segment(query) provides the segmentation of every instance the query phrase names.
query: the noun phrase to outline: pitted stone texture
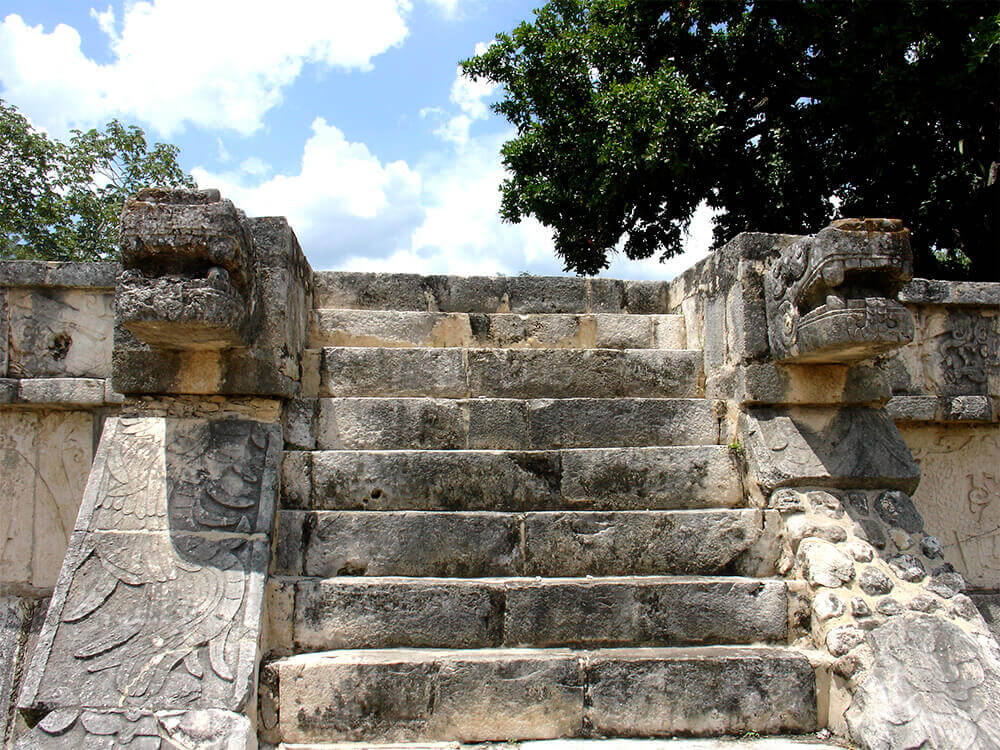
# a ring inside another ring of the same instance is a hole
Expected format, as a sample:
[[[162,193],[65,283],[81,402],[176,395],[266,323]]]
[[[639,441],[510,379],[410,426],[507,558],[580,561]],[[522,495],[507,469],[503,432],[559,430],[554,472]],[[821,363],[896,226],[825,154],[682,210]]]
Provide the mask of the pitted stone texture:
[[[741,432],[745,435],[750,471],[765,493],[784,486],[805,485],[844,488],[895,488],[911,493],[919,481],[919,470],[899,432],[883,410],[866,408],[822,409],[751,407],[741,418]]]
[[[702,356],[700,352],[685,350],[628,349],[624,350],[600,349],[574,350],[558,349],[357,348],[331,347],[322,350],[319,378],[321,396],[424,396],[444,398],[485,397],[503,398],[610,397],[687,398],[701,396]]]
[[[350,578],[279,580],[280,589],[294,588],[293,643],[274,643],[279,652],[350,648],[476,648],[500,646],[577,647],[673,645],[713,643],[748,643],[783,640],[787,630],[787,603],[784,583],[740,578],[666,578],[652,577],[528,579]]]
[[[113,330],[113,296],[105,292],[87,289],[15,288],[6,290],[9,321],[9,334],[3,338],[3,348],[10,347],[6,375],[13,378],[64,377],[108,378],[111,370]]]
[[[760,536],[764,521],[760,510],[573,512],[531,512],[524,514],[473,511],[449,512],[292,511],[282,510],[273,570],[277,574],[320,576],[353,575],[384,576],[581,576],[681,574],[711,574],[734,569]]]
[[[734,456],[723,446],[676,446],[649,448],[576,449],[521,452],[493,451],[372,451],[289,452],[284,458],[284,507],[341,510],[535,510],[566,508],[608,510],[734,507],[744,500]]]
[[[656,314],[668,312],[667,284],[663,282],[628,282],[598,279],[578,279],[563,277],[482,277],[424,276],[409,274],[338,272],[316,273],[316,308],[429,311],[478,313],[620,313]]]
[[[866,636],[866,645],[872,652],[871,666],[861,678],[846,716],[852,738],[866,749],[881,750],[902,747],[920,747],[940,749],[989,750],[1000,747],[1000,652],[995,641],[968,633],[943,618],[919,614],[891,618]]]
[[[23,727],[23,722],[16,714],[14,702],[26,664],[31,655],[32,641],[41,625],[48,600],[17,596],[0,596],[0,746],[10,747],[14,737]]]
[[[853,561],[834,544],[817,538],[809,538],[799,544],[797,558],[804,576],[812,585],[830,588],[838,588],[854,578],[855,570]]]
[[[119,418],[107,422],[42,632],[19,701],[20,708],[37,713],[62,708],[131,708],[149,710],[207,708],[243,711],[251,693],[262,614],[263,585],[269,557],[269,534],[276,498],[281,445],[279,426],[234,419],[212,421],[153,418]]]
[[[248,717],[221,710],[204,710],[143,712],[83,709],[59,709],[50,713],[28,734],[20,738],[16,746],[17,750],[71,750],[77,748],[100,750],[117,750],[121,748],[140,748],[152,750],[169,750],[179,748],[187,750],[251,750],[257,747],[255,732]]]
[[[384,347],[460,347],[637,349],[642,348],[685,349],[684,322],[682,316],[668,315],[576,314],[553,314],[539,315],[421,312],[406,311],[316,310],[312,314],[312,325],[309,339],[311,347],[341,346]]]
[[[510,738],[529,739],[582,736],[584,732],[616,736],[811,731],[816,727],[815,676],[805,657],[775,649],[734,647],[686,649],[606,650],[582,653],[558,650],[407,651],[342,651],[280,660],[265,667],[265,684],[270,686],[261,703],[275,705],[271,726],[265,722],[265,738],[288,742],[358,741],[383,742],[450,740],[478,742]]]
[[[288,440],[298,445],[329,449],[372,450],[425,449],[503,449],[520,450],[589,447],[717,444],[718,438],[717,402],[694,399],[456,399],[362,397],[297,401],[288,410],[295,433]]]

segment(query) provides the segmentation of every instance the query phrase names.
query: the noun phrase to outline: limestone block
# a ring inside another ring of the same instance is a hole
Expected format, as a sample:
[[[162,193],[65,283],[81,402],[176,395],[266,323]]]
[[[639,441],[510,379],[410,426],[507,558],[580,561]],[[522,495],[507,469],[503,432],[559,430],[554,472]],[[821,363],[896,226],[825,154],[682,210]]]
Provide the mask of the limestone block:
[[[111,368],[114,312],[112,295],[96,290],[25,288],[6,289],[9,309],[9,345],[8,376],[13,377],[78,377],[109,378]]]
[[[1000,574],[1000,487],[1000,473],[997,468],[1000,457],[1000,428],[983,426],[948,426],[911,424],[901,426],[902,433],[920,467],[921,481],[912,499],[924,522],[925,528],[941,540],[945,560],[952,565],[974,586],[994,588]]]
[[[756,480],[766,493],[783,486],[808,485],[847,488],[895,488],[911,493],[919,480],[919,470],[899,432],[883,410],[860,407],[834,409],[795,407],[783,409],[767,407],[750,407],[741,417],[741,432],[745,435],[749,467]]]
[[[782,365],[769,362],[751,363],[740,369],[736,399],[745,404],[781,404],[841,406],[848,405],[886,403],[891,394],[887,380],[881,370],[865,365],[816,364],[812,365]]]
[[[327,396],[427,396],[443,398],[458,398],[466,396],[468,389],[463,361],[463,350],[439,348],[399,349],[337,348],[324,348],[321,368],[321,394]]]
[[[105,385],[107,381],[88,378],[28,378],[17,381],[18,389],[15,403],[61,406],[93,407],[102,405],[105,401],[106,390]]]
[[[855,572],[853,561],[834,544],[820,539],[810,538],[802,541],[798,548],[797,559],[804,576],[812,585],[833,588],[837,588],[853,579]]]
[[[30,583],[35,501],[35,485],[38,474],[38,415],[30,412],[0,411],[0,483],[0,581]]]
[[[1000,643],[1000,593],[973,593],[971,597],[979,610],[995,639]]]
[[[187,750],[254,750],[257,746],[256,733],[247,717],[223,710],[181,710],[150,712],[82,709],[59,709],[50,713],[28,734],[19,739],[16,750],[67,750],[84,747],[96,750],[114,750],[125,747],[149,748],[153,750],[180,748]]]
[[[625,650],[593,655],[586,667],[589,700],[586,715],[594,731],[600,735],[631,736],[637,737],[680,734],[707,735],[814,731],[816,724],[815,677],[812,668],[803,656],[764,649],[704,649],[675,650],[668,658],[658,652]]]
[[[121,270],[120,264],[107,262],[69,262],[20,260],[0,262],[0,286],[7,287],[83,288],[98,289],[109,292],[114,290],[117,275]]]
[[[860,680],[846,717],[852,739],[867,748],[921,747],[941,749],[960,748],[989,750],[1000,747],[1000,658],[996,642],[986,637],[971,634],[943,618],[921,614],[910,614],[890,618],[866,635],[865,640],[873,655],[871,667]]]
[[[463,402],[468,414],[467,447],[473,449],[501,450],[506,449],[548,448],[555,447],[551,439],[546,439],[536,444],[529,432],[529,416],[530,402],[508,399],[492,399],[478,398]]]
[[[524,520],[524,574],[531,576],[581,576],[687,574],[708,574],[730,569],[759,538],[763,524],[760,510],[711,510],[709,511],[557,512],[527,513]]]
[[[624,287],[625,305],[629,313],[638,314],[656,314],[669,312],[669,283],[658,281],[624,281]],[[593,279],[591,283],[592,292],[598,288],[599,279]]]
[[[263,585],[269,558],[269,535],[277,492],[277,475],[282,447],[279,427],[241,419],[198,420],[139,417],[107,420],[43,630],[19,699],[19,708],[37,713],[80,708],[105,709],[125,707],[150,711],[216,708],[243,711],[252,692],[262,614]]]

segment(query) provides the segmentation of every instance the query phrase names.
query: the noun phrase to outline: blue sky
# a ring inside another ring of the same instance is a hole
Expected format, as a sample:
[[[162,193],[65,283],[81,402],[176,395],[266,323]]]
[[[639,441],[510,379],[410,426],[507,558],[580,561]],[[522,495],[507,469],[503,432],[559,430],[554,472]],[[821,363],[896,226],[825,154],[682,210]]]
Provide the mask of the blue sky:
[[[91,3],[85,0],[0,1],[0,97],[19,108],[35,125],[61,138],[72,128],[98,127],[113,118],[143,126],[149,138],[178,144],[181,164],[205,187],[218,187],[250,215],[287,215],[314,268],[468,274],[562,274],[561,261],[553,254],[550,231],[533,221],[504,225],[497,215],[502,168],[498,149],[511,134],[508,123],[487,108],[501,92],[458,76],[457,63],[531,15],[540,0],[159,0]],[[702,210],[693,224],[686,254],[667,262],[616,260],[603,277],[669,278],[704,255],[710,236],[710,217]]]

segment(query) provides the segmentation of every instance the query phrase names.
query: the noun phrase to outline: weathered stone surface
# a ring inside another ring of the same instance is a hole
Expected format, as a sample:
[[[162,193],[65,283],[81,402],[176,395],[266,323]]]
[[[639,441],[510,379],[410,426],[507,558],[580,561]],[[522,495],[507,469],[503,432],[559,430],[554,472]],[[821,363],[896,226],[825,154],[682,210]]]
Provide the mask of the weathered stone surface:
[[[761,510],[742,509],[694,511],[548,512],[520,514],[473,511],[452,512],[400,511],[281,511],[273,572],[280,574],[319,576],[354,575],[385,576],[455,576],[464,577],[517,575],[544,576],[707,574],[731,570],[760,537],[763,524]]]
[[[995,641],[968,633],[943,618],[920,614],[891,617],[867,635],[866,642],[873,655],[873,663],[859,683],[846,716],[852,739],[867,748],[878,750],[902,747],[989,749],[1000,747],[1000,659]]]
[[[0,380],[0,403],[61,407],[91,407],[103,405],[107,399],[107,381],[88,378],[27,378]]]
[[[816,728],[815,677],[812,668],[804,657],[776,650],[749,648],[706,648],[678,650],[629,650],[598,652],[589,658],[585,667],[589,701],[586,713],[594,732],[601,735],[628,736],[743,734],[751,731],[763,733],[812,731]]]
[[[110,375],[113,325],[113,299],[110,294],[96,290],[70,289],[14,288],[6,291],[9,320],[9,347],[8,376],[20,378],[43,377],[78,377],[105,378]]]
[[[865,593],[871,596],[876,596],[890,593],[894,586],[893,582],[887,575],[874,566],[864,567],[858,577],[858,584]]]
[[[847,488],[894,488],[912,493],[919,480],[919,469],[897,429],[882,410],[863,408],[826,409],[751,407],[741,418],[741,431],[745,436],[750,471],[764,490],[769,492],[778,487],[796,485],[808,485]]]
[[[568,508],[606,510],[731,507],[742,503],[743,495],[735,460],[724,446],[670,446],[652,448],[570,449],[559,451],[510,452],[506,451],[338,451],[305,453],[286,457],[284,500],[286,507],[351,510],[532,510]]]
[[[582,723],[584,692],[579,657],[567,651],[534,652],[525,650],[475,651],[392,650],[335,652],[324,655],[294,657],[269,665],[279,689],[272,699],[277,707],[274,734],[289,742],[344,741],[392,742],[427,739],[473,742],[511,738],[547,738],[578,734]]]
[[[99,750],[115,750],[132,747],[153,750],[184,748],[188,750],[250,750],[257,747],[256,734],[248,717],[222,710],[177,710],[146,712],[65,708],[51,712],[28,734],[19,739],[16,750],[67,750],[84,747]]]
[[[953,423],[992,423],[1000,421],[997,399],[984,395],[969,395],[965,396],[895,396],[886,403],[886,411],[895,423],[928,422]]]
[[[421,396],[445,398],[459,398],[469,395],[462,350],[454,348],[419,348],[407,349],[345,348],[323,348],[321,366],[321,396]]]
[[[907,343],[914,336],[914,323],[909,311],[895,300],[899,287],[912,276],[912,255],[908,232],[897,219],[841,219],[813,236],[800,238],[775,261],[764,278],[768,333],[773,358],[777,361],[812,362],[839,362],[865,359]]]
[[[740,644],[784,639],[787,629],[787,602],[784,582],[736,578],[692,579],[647,577],[641,578],[566,579],[513,582],[506,586],[503,637],[506,646],[569,646],[584,647],[651,646],[721,643]]]
[[[760,537],[763,523],[760,510],[707,510],[709,511],[559,512],[528,513],[524,519],[524,574],[539,576],[702,574],[720,572],[733,566]]]
[[[853,579],[855,573],[853,561],[834,544],[817,538],[809,538],[800,543],[797,554],[797,560],[802,570],[803,575],[812,585],[832,588],[836,588]]]
[[[85,288],[107,290],[114,290],[117,275],[121,270],[120,264],[105,262],[67,262],[22,260],[18,261],[0,261],[0,287]]]
[[[30,657],[29,638],[32,634],[34,622],[40,624],[39,609],[43,613],[48,600],[14,596],[0,596],[0,743],[4,747],[9,747],[17,727],[18,719],[15,713],[14,700],[25,665],[26,659]]]
[[[737,376],[736,400],[746,404],[781,404],[842,406],[865,404],[884,404],[891,396],[889,384],[881,371],[868,365],[822,364],[799,365],[768,362],[753,362],[741,368]]]
[[[376,576],[441,576],[464,577],[519,575],[523,569],[521,546],[521,519],[515,514],[479,512],[438,512],[404,511],[395,512],[335,511],[314,512],[282,510],[279,525],[274,572],[315,576],[361,575]]]
[[[447,347],[564,348],[593,348],[624,349],[647,348],[684,349],[683,317],[673,315],[583,314],[493,314],[458,312],[425,312],[390,310],[313,310],[309,346]]]
[[[908,303],[919,303],[941,305],[1000,306],[1000,286],[994,282],[965,282],[916,278],[903,286],[899,295],[900,301]]]
[[[294,426],[296,436],[288,439],[296,445],[308,447],[312,442],[320,449],[382,450],[417,449],[507,449],[520,450],[587,447],[689,445],[716,444],[718,440],[717,403],[700,399],[542,399],[532,400],[484,398],[457,399],[359,397],[315,400],[315,417],[304,401],[296,408],[303,413]],[[308,435],[315,421],[315,439]]]
[[[262,614],[263,585],[269,559],[268,535],[276,501],[281,442],[279,426],[234,419],[212,421],[153,418],[122,418],[107,421],[52,601],[18,704],[36,714],[62,708],[134,708],[152,711],[198,707],[242,711],[251,693]]]
[[[1000,593],[990,592],[975,592],[970,594],[970,598],[974,601],[983,618],[996,640],[1000,643]]]

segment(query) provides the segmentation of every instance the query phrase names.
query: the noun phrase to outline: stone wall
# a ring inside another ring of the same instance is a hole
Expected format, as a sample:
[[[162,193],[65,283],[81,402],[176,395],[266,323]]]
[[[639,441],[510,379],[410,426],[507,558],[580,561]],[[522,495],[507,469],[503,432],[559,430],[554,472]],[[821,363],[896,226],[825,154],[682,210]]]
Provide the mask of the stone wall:
[[[916,320],[916,333],[913,343],[883,358],[878,365],[888,374],[892,396],[887,406],[921,468],[922,479],[913,497],[930,530],[944,542],[945,559],[964,575],[971,586],[993,590],[1000,587],[1000,408],[1000,284],[916,280],[906,286],[900,296]]]

